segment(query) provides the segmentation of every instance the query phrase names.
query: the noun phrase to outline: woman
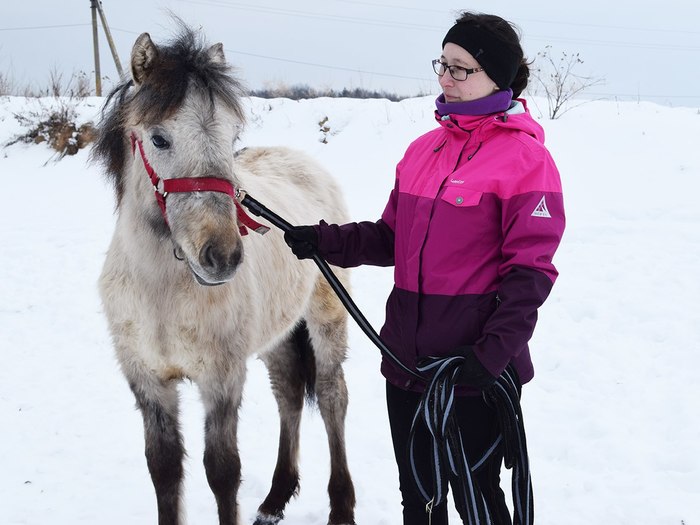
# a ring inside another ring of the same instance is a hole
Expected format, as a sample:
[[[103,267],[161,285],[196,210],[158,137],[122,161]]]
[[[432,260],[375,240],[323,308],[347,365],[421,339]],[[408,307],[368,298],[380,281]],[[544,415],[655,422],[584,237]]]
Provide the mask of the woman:
[[[533,379],[533,367],[528,347],[537,319],[537,310],[547,297],[558,274],[551,261],[563,234],[565,222],[560,179],[556,166],[543,143],[543,130],[529,115],[525,101],[517,98],[528,83],[529,70],[518,36],[511,24],[497,16],[464,12],[442,41],[442,55],[432,62],[443,93],[437,98],[435,117],[439,127],[414,140],[397,166],[395,186],[380,220],[339,225],[298,226],[284,237],[299,259],[319,254],[332,264],[348,268],[364,264],[395,267],[395,285],[389,297],[381,337],[394,354],[411,370],[426,356],[462,355],[465,359],[459,381],[456,411],[470,465],[481,458],[499,432],[494,410],[483,401],[480,391],[492,385],[509,363],[517,371],[521,384]],[[384,357],[381,370],[386,379],[387,406],[400,481],[405,525],[447,524],[446,504],[436,506],[430,517],[417,494],[406,451],[412,420],[424,385]],[[499,450],[474,474],[496,525],[512,523],[498,479],[504,454]],[[430,477],[430,450],[426,431],[415,437],[423,457],[415,458],[420,475]]]

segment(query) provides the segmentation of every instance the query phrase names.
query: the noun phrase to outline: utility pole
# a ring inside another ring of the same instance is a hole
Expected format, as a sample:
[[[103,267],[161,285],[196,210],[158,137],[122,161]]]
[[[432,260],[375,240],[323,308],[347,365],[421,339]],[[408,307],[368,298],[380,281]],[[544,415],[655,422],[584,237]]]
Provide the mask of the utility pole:
[[[96,96],[102,96],[101,75],[99,49],[99,40],[97,19],[97,15],[99,14],[102,25],[119,77],[123,77],[123,71],[111,33],[109,29],[102,5],[101,0],[90,0],[90,4],[92,20],[93,48],[94,52],[95,72],[95,92]]]
[[[97,14],[97,0],[90,0],[91,7],[92,21],[93,44],[95,68],[95,90],[96,96],[102,96],[101,81],[99,50],[98,37]]]
[[[120,78],[123,76],[123,72],[121,64],[113,41],[112,36],[107,23],[106,17],[103,10],[101,0],[97,0],[95,3],[97,4],[97,9],[99,13],[101,22],[115,63],[116,68]]]

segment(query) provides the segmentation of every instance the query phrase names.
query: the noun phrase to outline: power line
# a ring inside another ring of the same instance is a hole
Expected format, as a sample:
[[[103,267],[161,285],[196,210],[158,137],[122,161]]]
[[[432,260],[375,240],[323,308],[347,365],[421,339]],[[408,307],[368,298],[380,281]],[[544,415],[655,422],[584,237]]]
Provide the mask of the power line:
[[[694,35],[700,35],[700,31],[685,30],[677,29],[670,29],[654,27],[645,28],[643,27],[617,26],[600,24],[559,21],[541,20],[522,20],[526,22],[538,23],[561,26],[566,25],[566,26],[583,27],[602,29],[611,29],[617,31],[621,30],[656,33],[669,33],[678,34],[680,33]]]
[[[343,71],[394,78],[423,81],[429,81],[433,80],[432,78],[401,75],[381,72],[369,71],[359,69],[343,67],[335,65],[322,64],[311,62],[284,58],[241,51],[229,49],[224,49],[228,53],[242,55],[288,63],[303,65],[326,69]],[[140,35],[140,33],[119,28],[113,27],[111,29],[114,31],[132,34],[136,35]]]
[[[285,59],[263,55],[225,49],[226,52],[237,54],[278,61],[303,65],[328,69],[338,70],[379,76],[412,80],[427,81],[433,80],[431,78],[423,77],[417,77],[400,75],[355,69],[308,62],[295,60]]]
[[[695,52],[700,51],[700,47],[691,47],[674,44],[669,45],[663,44],[642,43],[632,42],[609,41],[593,39],[586,39],[554,37],[532,36],[528,36],[525,40],[533,40],[556,43],[560,42],[598,46],[617,47],[623,47],[641,49],[657,49],[664,50],[691,51]]]
[[[111,27],[112,30],[124,33],[136,35],[138,36],[142,34],[143,32],[134,31],[123,29],[118,28],[114,27]]]
[[[344,3],[361,5],[365,5],[375,7],[379,7],[393,9],[397,9],[411,11],[417,11],[437,13],[445,15],[445,10],[425,8],[410,7],[395,5],[372,3],[374,2],[368,2],[352,0],[336,0],[337,2]]]
[[[50,29],[63,28],[75,27],[88,26],[92,25],[88,23],[81,23],[79,24],[70,24],[58,25],[38,26],[16,27],[0,28],[0,31],[11,31],[34,30]]]
[[[239,10],[246,11],[258,12],[262,13],[330,21],[337,21],[384,27],[389,27],[405,29],[413,29],[433,31],[437,32],[442,31],[443,27],[432,26],[410,23],[394,22],[339,15],[312,13],[313,12],[274,8],[249,4],[232,3],[212,0],[208,1],[204,0],[180,0],[184,3]]]
[[[637,27],[613,25],[573,22],[558,20],[524,19],[518,19],[517,23],[527,22],[563,26],[587,27],[603,29],[650,32],[671,33],[677,34],[681,33],[695,35],[700,35],[700,31],[692,30],[669,29],[654,27]],[[444,14],[445,10],[425,8],[408,7],[388,4],[381,4],[357,0],[334,0],[337,2],[351,4],[364,5],[368,6],[411,11],[420,11]]]
[[[698,95],[655,95],[638,93],[634,94],[612,93],[603,93],[585,92],[585,97],[592,96],[619,97],[632,98],[641,98],[645,99],[649,98],[676,99],[696,99],[700,98]]]

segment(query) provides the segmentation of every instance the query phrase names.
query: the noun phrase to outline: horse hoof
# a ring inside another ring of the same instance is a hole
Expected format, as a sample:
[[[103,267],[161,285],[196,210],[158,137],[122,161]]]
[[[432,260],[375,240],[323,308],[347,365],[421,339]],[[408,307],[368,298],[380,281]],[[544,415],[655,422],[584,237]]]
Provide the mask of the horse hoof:
[[[258,513],[255,521],[253,525],[275,525],[279,523],[283,519],[283,515],[282,513],[275,515],[264,514]]]

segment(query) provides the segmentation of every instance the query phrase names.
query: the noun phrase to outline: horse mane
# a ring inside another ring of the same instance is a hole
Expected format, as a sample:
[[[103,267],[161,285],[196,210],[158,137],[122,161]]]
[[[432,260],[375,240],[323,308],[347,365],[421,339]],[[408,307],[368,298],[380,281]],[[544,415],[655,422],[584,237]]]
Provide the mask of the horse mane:
[[[133,80],[124,81],[112,90],[104,104],[98,138],[92,149],[91,158],[101,163],[115,187],[118,207],[124,190],[123,171],[130,145],[125,129],[128,122],[134,122],[149,126],[167,119],[180,108],[189,89],[195,89],[207,94],[211,102],[211,111],[214,112],[214,100],[218,99],[244,123],[245,115],[240,98],[245,95],[242,83],[231,74],[231,66],[213,61],[207,53],[209,47],[199,33],[179,21],[181,31],[168,45],[158,45],[158,63],[140,85],[134,86]]]

